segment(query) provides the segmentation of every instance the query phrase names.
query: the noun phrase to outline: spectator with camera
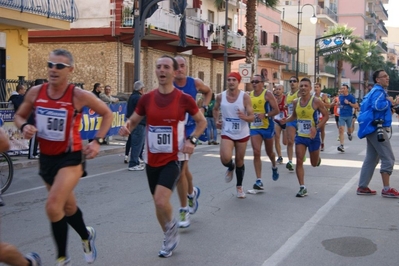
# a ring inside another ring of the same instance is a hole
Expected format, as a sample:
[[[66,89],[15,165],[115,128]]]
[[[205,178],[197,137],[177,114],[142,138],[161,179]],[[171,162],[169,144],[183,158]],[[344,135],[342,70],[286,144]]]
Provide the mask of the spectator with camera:
[[[372,89],[365,97],[361,105],[360,113],[358,119],[359,124],[358,137],[367,139],[367,145],[366,156],[362,165],[357,193],[359,195],[376,195],[376,191],[372,190],[368,187],[375,169],[381,159],[381,164],[380,171],[383,184],[383,189],[381,193],[382,197],[399,198],[399,192],[395,189],[390,187],[389,181],[394,167],[395,159],[388,135],[385,129],[391,126],[392,120],[391,108],[393,101],[392,97],[389,97],[384,88],[388,87],[389,83],[389,75],[383,70],[378,70],[373,73],[373,80],[375,84]]]

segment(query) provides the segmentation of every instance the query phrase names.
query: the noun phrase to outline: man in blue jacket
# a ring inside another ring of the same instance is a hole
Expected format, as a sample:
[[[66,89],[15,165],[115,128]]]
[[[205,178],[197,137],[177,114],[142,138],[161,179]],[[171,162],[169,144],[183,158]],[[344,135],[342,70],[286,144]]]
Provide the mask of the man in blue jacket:
[[[373,73],[373,80],[375,84],[371,91],[367,94],[362,103],[360,113],[358,118],[359,124],[358,136],[361,138],[366,137],[367,145],[366,156],[362,165],[357,193],[359,195],[376,195],[376,191],[372,190],[368,187],[375,169],[381,159],[381,164],[380,171],[383,184],[383,189],[381,193],[382,197],[399,198],[399,192],[395,189],[390,187],[389,181],[394,167],[395,159],[389,139],[385,128],[391,126],[392,120],[391,107],[393,103],[392,97],[389,97],[384,88],[388,87],[389,83],[389,75],[383,70],[378,70]],[[378,128],[377,124],[383,127]],[[374,122],[379,120],[379,122]]]

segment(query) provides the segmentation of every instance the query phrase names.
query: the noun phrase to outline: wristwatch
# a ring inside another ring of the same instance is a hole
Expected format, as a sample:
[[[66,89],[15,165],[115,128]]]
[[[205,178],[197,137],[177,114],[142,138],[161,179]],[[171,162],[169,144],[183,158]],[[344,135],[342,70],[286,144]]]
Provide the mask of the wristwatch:
[[[194,136],[190,136],[186,138],[189,140],[190,140],[190,141],[193,145],[197,145],[198,138],[197,138]]]
[[[206,113],[208,110],[208,106],[204,105],[201,107],[205,109],[204,110]]]
[[[268,113],[265,113],[265,118],[268,118],[269,117]]]
[[[93,140],[97,142],[97,143],[101,145],[102,144],[104,143],[104,139],[100,137],[95,137]]]

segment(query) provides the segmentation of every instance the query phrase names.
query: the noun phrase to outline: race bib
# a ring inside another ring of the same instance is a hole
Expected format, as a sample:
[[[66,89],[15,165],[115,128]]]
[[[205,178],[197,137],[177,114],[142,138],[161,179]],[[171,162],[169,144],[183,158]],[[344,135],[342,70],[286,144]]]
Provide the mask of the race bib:
[[[67,114],[67,110],[61,109],[54,109],[50,108],[38,107],[36,110],[36,126],[38,131],[37,136],[43,139],[54,141],[65,141],[66,125]]]
[[[233,134],[237,134],[240,133],[240,128],[241,122],[239,118],[226,118],[224,125],[225,129],[225,131]]]
[[[255,114],[255,118],[253,122],[251,122],[251,125],[255,127],[258,127],[263,126],[263,120],[259,118],[258,114]]]
[[[148,148],[151,153],[172,153],[173,151],[173,130],[171,126],[149,126],[148,129]]]
[[[289,104],[288,104],[287,108],[288,106],[288,115],[292,115],[293,111],[293,104],[291,103]]]
[[[298,133],[301,134],[306,135],[310,135],[310,130],[312,125],[311,121],[307,120],[297,120],[298,129]]]
[[[284,117],[284,112],[283,111],[278,114],[274,116],[274,119],[277,120],[282,120]]]

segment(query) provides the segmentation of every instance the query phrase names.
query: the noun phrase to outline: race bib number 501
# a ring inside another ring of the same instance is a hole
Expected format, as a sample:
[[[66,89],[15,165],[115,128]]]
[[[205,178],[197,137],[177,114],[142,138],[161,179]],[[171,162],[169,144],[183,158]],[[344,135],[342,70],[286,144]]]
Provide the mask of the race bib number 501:
[[[171,126],[149,126],[148,129],[148,143],[149,151],[152,153],[172,153],[173,149],[173,130]]]

